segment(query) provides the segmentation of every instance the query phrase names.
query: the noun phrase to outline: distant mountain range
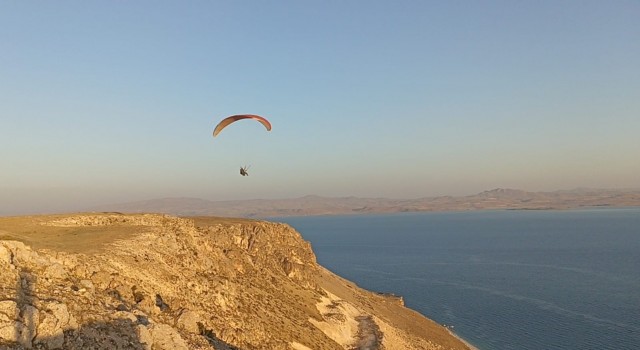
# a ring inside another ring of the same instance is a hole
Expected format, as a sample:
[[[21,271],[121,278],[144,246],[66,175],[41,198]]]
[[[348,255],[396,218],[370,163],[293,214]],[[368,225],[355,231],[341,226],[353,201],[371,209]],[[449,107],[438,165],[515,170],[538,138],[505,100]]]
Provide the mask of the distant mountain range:
[[[264,199],[221,201],[213,201],[196,198],[166,198],[99,206],[87,209],[91,211],[111,211],[133,213],[149,212],[170,214],[182,216],[210,216],[258,218],[288,216],[329,215],[408,212],[441,211],[493,210],[499,209],[508,210],[539,210],[568,209],[586,207],[619,207],[640,206],[640,190],[579,189],[548,192],[529,192],[521,190],[499,188],[468,196],[445,196],[414,199],[365,198],[351,197],[324,197],[312,195],[289,199]]]

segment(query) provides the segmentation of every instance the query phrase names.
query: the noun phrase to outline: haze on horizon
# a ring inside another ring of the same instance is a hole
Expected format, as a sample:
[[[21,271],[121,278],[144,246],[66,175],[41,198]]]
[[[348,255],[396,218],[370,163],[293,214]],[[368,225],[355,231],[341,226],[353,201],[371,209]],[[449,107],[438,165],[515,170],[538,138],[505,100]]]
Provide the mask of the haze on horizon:
[[[498,187],[540,191],[576,188],[640,188],[640,3],[633,1],[437,2],[433,1],[219,2],[20,2],[0,2],[0,146],[2,153],[0,176],[0,214],[78,209],[101,204],[167,197],[194,197],[212,200],[297,197],[305,195],[407,198],[471,194]],[[212,139],[213,126],[225,116],[241,113],[261,114],[271,121],[274,129],[268,133],[257,123],[242,121]],[[250,164],[250,177],[240,177],[238,168]]]

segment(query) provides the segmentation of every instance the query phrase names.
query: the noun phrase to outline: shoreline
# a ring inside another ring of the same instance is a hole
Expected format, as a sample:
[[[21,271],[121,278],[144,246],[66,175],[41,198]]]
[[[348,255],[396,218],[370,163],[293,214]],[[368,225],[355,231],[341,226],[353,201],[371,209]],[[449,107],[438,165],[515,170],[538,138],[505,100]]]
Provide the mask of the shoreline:
[[[471,350],[480,350],[479,348],[473,345],[463,338],[461,337],[457,334],[447,327],[445,327],[450,334],[462,342]]]

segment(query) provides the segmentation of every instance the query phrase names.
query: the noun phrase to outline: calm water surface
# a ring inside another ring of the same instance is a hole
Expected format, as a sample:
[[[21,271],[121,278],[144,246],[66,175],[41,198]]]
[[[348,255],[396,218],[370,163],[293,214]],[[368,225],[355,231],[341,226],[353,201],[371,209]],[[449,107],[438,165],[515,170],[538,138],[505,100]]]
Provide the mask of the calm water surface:
[[[311,243],[319,263],[340,275],[369,290],[392,292],[403,296],[407,306],[442,324],[453,325],[455,332],[482,350],[497,349],[640,349],[640,208],[623,209],[597,209],[566,211],[501,211],[281,218],[271,219],[291,224]]]

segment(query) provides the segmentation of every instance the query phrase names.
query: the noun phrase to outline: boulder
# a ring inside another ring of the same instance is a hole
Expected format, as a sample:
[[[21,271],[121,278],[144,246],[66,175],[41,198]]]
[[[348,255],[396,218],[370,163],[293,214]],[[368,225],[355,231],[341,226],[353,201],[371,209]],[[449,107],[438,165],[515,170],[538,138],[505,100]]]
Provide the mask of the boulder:
[[[177,321],[177,325],[182,329],[190,333],[195,334],[199,334],[200,332],[198,325],[198,323],[202,323],[202,319],[200,317],[196,312],[189,310],[184,310],[180,315]]]

